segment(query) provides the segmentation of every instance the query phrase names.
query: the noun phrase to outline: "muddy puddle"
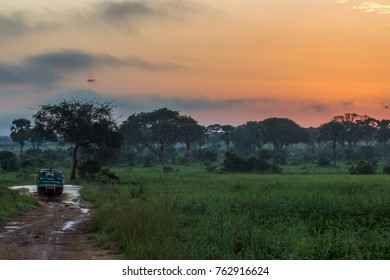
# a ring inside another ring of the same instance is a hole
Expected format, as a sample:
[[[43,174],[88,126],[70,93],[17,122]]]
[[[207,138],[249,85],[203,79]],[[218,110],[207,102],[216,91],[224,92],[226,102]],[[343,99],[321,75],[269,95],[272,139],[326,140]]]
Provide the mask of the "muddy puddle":
[[[35,259],[39,260],[62,259],[113,259],[114,253],[99,248],[93,241],[90,234],[87,229],[85,222],[91,218],[91,208],[88,203],[82,200],[79,191],[81,186],[69,185],[65,185],[63,194],[56,196],[47,196],[38,194],[35,185],[28,185],[26,186],[15,186],[11,189],[19,189],[37,198],[39,205],[35,208],[10,218],[0,226],[0,259]]]
[[[9,188],[14,189],[18,189],[37,197],[41,201],[48,204],[48,212],[47,217],[54,217],[53,208],[58,206],[62,207],[66,207],[70,209],[78,209],[80,213],[72,220],[66,221],[63,225],[60,230],[53,232],[54,233],[62,233],[66,231],[70,231],[74,229],[74,226],[81,222],[87,218],[89,213],[89,208],[85,204],[81,203],[80,195],[79,191],[81,186],[71,185],[64,185],[64,191],[62,195],[56,196],[47,196],[38,194],[36,185],[26,185],[24,186],[14,186]],[[4,228],[11,232],[25,227],[30,225],[18,222],[10,221]],[[0,238],[7,234],[7,232],[3,233],[0,233]]]

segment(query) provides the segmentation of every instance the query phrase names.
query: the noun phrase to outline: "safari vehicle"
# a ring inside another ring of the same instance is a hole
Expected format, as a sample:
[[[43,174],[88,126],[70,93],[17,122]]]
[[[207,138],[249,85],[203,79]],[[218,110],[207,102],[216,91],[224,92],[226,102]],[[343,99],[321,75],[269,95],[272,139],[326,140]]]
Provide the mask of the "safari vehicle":
[[[61,172],[57,169],[41,169],[38,174],[37,179],[37,192],[40,194],[62,194],[63,190],[63,176]]]

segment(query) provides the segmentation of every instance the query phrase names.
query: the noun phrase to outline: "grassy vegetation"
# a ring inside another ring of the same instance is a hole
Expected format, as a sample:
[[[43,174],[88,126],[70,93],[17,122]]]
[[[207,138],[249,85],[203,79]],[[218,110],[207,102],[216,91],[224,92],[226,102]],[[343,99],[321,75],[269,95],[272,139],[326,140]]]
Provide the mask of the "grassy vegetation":
[[[37,201],[32,196],[28,195],[21,190],[12,190],[8,188],[16,185],[27,184],[31,184],[31,179],[28,174],[26,175],[21,173],[9,172],[2,172],[0,179],[0,223],[6,218],[15,214],[20,211],[26,210],[37,205]]]
[[[173,172],[164,173],[161,166],[149,168],[119,168],[114,170],[121,179],[120,183],[115,185],[87,184],[82,189],[82,195],[96,204],[97,211],[90,224],[90,229],[96,232],[98,241],[121,252],[126,259],[390,259],[390,189],[388,175],[376,175],[366,176],[339,174],[329,168],[326,174],[316,174],[324,171],[307,168],[284,167],[284,174],[272,175],[244,174],[228,174],[206,172],[203,165],[189,167],[183,166],[173,168]]]
[[[313,165],[297,165],[283,166],[283,173],[272,175],[248,174],[225,174],[216,170],[207,173],[205,165],[173,166],[167,168],[158,165],[150,168],[126,167],[112,169],[120,178],[120,184],[85,183],[81,194],[96,204],[96,213],[90,223],[90,229],[96,233],[96,238],[101,244],[119,250],[125,259],[390,259],[390,196],[389,175],[348,175],[348,166],[340,166],[337,170],[330,168],[320,168]],[[32,183],[32,172],[2,172],[0,179],[0,220],[35,205],[36,201],[31,197],[17,191],[9,190],[9,186]],[[66,176],[69,170],[64,169]]]

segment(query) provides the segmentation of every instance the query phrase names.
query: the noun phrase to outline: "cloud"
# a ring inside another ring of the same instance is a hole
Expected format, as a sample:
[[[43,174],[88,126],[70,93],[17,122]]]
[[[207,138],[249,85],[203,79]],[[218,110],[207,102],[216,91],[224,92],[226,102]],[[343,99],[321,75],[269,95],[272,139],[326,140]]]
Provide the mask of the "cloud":
[[[64,50],[60,51],[36,55],[28,57],[19,65],[0,63],[0,85],[10,86],[14,85],[27,84],[37,85],[52,84],[66,78],[69,73],[77,72],[99,67],[126,67],[148,71],[167,71],[185,69],[185,67],[178,64],[153,62],[134,57],[123,59],[117,58],[109,55],[91,54],[75,50]]]
[[[319,124],[329,121],[333,116],[349,112],[363,112],[377,118],[378,108],[382,108],[384,113],[388,112],[382,106],[378,106],[377,102],[372,106],[372,110],[367,110],[368,100],[360,100],[359,103],[346,100],[340,100],[326,103],[316,102],[314,100],[296,99],[262,98],[241,98],[213,99],[202,96],[187,97],[183,96],[167,96],[157,93],[131,93],[101,92],[90,89],[78,88],[69,90],[47,90],[33,92],[20,90],[2,91],[2,102],[0,106],[0,135],[8,135],[9,127],[13,119],[23,117],[30,119],[39,105],[56,104],[65,99],[92,100],[99,102],[111,102],[114,107],[114,114],[119,123],[126,119],[131,114],[143,112],[148,112],[165,107],[169,109],[179,111],[183,114],[191,116],[202,124],[221,123],[235,125],[240,125],[250,120],[261,120],[271,117],[282,117],[289,118],[304,126],[313,126],[313,121]]]
[[[242,107],[254,104],[264,103],[264,100],[260,99],[247,99],[243,98],[221,99],[210,99],[206,97],[188,97],[166,96],[155,94],[141,94],[139,95],[132,95],[125,97],[123,97],[122,104],[126,104],[126,102],[130,109],[138,111],[138,112],[146,110],[154,110],[163,107],[170,108],[174,110],[185,111],[192,111],[225,110],[233,109],[238,107]],[[265,101],[268,103],[271,101]]]
[[[37,71],[38,69],[31,67],[20,66],[16,65],[4,64],[0,64],[0,86],[8,86],[26,84],[43,84],[50,83],[54,81],[57,81],[59,77],[53,72],[46,71],[48,72]]]
[[[100,92],[89,89],[78,88],[59,92],[49,98],[44,99],[45,103],[56,103],[64,99],[68,99],[75,98],[81,100],[94,100],[98,102],[112,101],[120,113],[128,115],[135,113],[152,111],[164,107],[174,110],[191,112],[198,111],[227,110],[240,108],[249,106],[253,106],[257,108],[263,106],[273,106],[281,102],[280,100],[276,100],[263,98],[247,98],[215,99],[199,96],[191,97],[167,96],[156,93],[129,93],[125,95],[116,93],[104,92]],[[41,105],[43,104],[35,104],[35,106]]]
[[[36,33],[41,33],[48,30],[52,30],[60,26],[59,23],[41,20],[41,18],[45,18],[45,16],[35,15],[29,12],[20,10],[6,13],[0,13],[0,36],[2,40],[13,39],[11,38],[20,37],[26,35],[30,35]]]
[[[0,14],[0,35],[2,38],[6,38],[10,36],[15,36],[19,34],[23,34],[29,31],[30,29],[29,25],[27,23],[23,14],[21,13],[13,13],[8,15],[4,14]]]
[[[191,110],[205,110],[223,108],[228,109],[241,104],[252,101],[244,99],[211,100],[211,99],[200,97],[187,97],[165,96],[158,94],[147,94],[143,93],[135,94],[128,94],[127,96],[119,95],[112,93],[101,93],[96,91],[85,89],[75,89],[62,93],[58,96],[64,97],[91,100],[95,100],[99,102],[106,101],[111,101],[123,110],[127,110],[129,112],[138,112],[151,111],[159,108],[166,107],[175,110],[182,110],[186,111]],[[60,101],[56,97],[53,101]]]
[[[0,85],[7,86],[28,84],[37,85],[51,84],[57,82],[63,78],[69,73],[74,71],[78,71],[90,68],[94,64],[94,60],[93,56],[77,51],[62,51],[59,52],[44,54],[28,57],[19,65],[8,64],[0,63]]]
[[[145,1],[141,2],[134,1],[128,2],[130,1],[122,1],[120,2],[107,2],[100,5],[99,9],[103,16],[107,19],[112,19],[121,20],[130,18],[139,17],[151,16],[157,13],[156,9],[149,4]]]
[[[86,5],[79,8],[63,8],[59,11],[45,7],[40,8],[38,5],[33,11],[28,11],[20,9],[0,12],[0,36],[2,40],[6,40],[27,35],[32,36],[39,34],[43,34],[47,31],[66,32],[69,30],[86,31],[91,33],[104,27],[115,27],[109,31],[114,32],[123,31],[122,26],[127,32],[140,27],[146,22],[154,22],[155,20],[171,22],[180,21],[187,19],[189,15],[204,13],[208,10],[206,6],[195,1],[183,0],[134,0],[132,1],[98,1],[92,5]]]
[[[166,19],[173,20],[183,18],[183,14],[188,15],[189,13],[196,12],[201,10],[200,5],[190,1],[169,0],[167,1],[153,1],[137,0],[135,1],[113,1],[101,3],[97,9],[100,16],[109,23],[115,22],[118,23],[122,23],[142,19]]]
[[[307,111],[313,111],[319,113],[328,113],[336,111],[347,111],[354,107],[354,102],[349,100],[340,100],[334,102],[326,103],[310,102],[306,101],[304,106],[304,110]]]
[[[137,58],[134,57],[125,59],[120,59],[107,55],[103,55],[101,56],[95,56],[96,66],[104,66],[117,67],[119,66],[124,67],[128,67],[146,70],[155,71],[181,70],[187,69],[184,66],[172,63],[164,63],[152,62]]]
[[[320,103],[316,103],[314,104],[310,104],[305,106],[305,110],[309,110],[321,113],[330,111],[331,105],[327,104]]]
[[[386,14],[390,14],[390,4],[384,4],[376,2],[370,1],[362,3],[359,5],[354,7],[354,8],[362,11],[367,13]]]
[[[106,92],[104,93],[92,90],[80,89],[74,89],[59,94],[51,100],[45,100],[46,102],[55,103],[63,99],[75,98],[83,100],[94,100],[98,102],[111,101],[115,107],[115,115],[120,117],[121,121],[125,119],[130,115],[135,113],[148,112],[165,107],[172,110],[177,110],[184,114],[193,116],[201,121],[206,123],[211,117],[215,122],[220,117],[225,115],[225,120],[220,121],[228,122],[230,118],[236,114],[244,115],[248,112],[254,112],[253,115],[260,113],[264,113],[268,116],[274,116],[274,112],[277,112],[278,107],[283,112],[283,107],[292,105],[290,102],[284,100],[261,98],[241,98],[219,99],[212,99],[202,96],[185,97],[177,96],[167,96],[156,93],[130,93],[126,95]],[[237,120],[244,122],[249,119],[242,118]],[[301,107],[295,109],[299,112],[303,110]]]
[[[125,96],[116,93],[102,92],[81,88],[51,93],[47,93],[36,96],[33,94],[17,92],[6,95],[9,104],[13,100],[21,100],[19,106],[20,113],[13,113],[9,112],[5,115],[5,110],[0,110],[4,113],[0,115],[0,134],[8,133],[10,122],[17,117],[31,118],[35,110],[28,110],[28,108],[38,108],[39,105],[50,104],[55,104],[65,99],[69,100],[73,98],[80,100],[93,100],[97,102],[111,102],[114,107],[114,112],[119,122],[123,121],[130,115],[135,113],[148,112],[165,107],[170,109],[179,111],[184,114],[196,117],[206,112],[213,112],[221,114],[221,112],[231,112],[242,111],[242,108],[262,106],[277,106],[279,101],[275,100],[259,98],[249,99],[241,98],[243,99],[211,99],[204,97],[186,97],[166,96],[156,93],[152,94],[138,93],[129,94]],[[0,109],[4,108],[0,103]]]
[[[42,69],[67,71],[82,70],[88,69],[97,64],[98,56],[96,56],[79,51],[75,50],[63,50],[65,51],[60,51],[49,53],[32,56],[27,58],[24,63],[27,68],[31,68],[33,69],[38,68]]]
[[[157,71],[177,69],[183,69],[186,67],[170,63],[159,63],[147,61],[142,59],[133,57],[129,58],[121,59],[109,55],[91,54],[75,50],[64,50],[56,52],[38,55],[30,57],[26,60],[26,64],[34,67],[56,69],[63,71],[75,71],[88,69],[94,67],[119,67],[117,66],[135,68],[147,70],[153,70]]]

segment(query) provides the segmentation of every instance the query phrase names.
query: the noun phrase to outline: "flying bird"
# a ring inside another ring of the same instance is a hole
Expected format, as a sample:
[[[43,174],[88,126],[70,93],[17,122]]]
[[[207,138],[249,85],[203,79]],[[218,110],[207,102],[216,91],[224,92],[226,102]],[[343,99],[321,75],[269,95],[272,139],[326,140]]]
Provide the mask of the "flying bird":
[[[96,81],[96,79],[94,78],[92,73],[89,73],[88,77],[86,81],[88,82],[86,83],[95,83]]]

